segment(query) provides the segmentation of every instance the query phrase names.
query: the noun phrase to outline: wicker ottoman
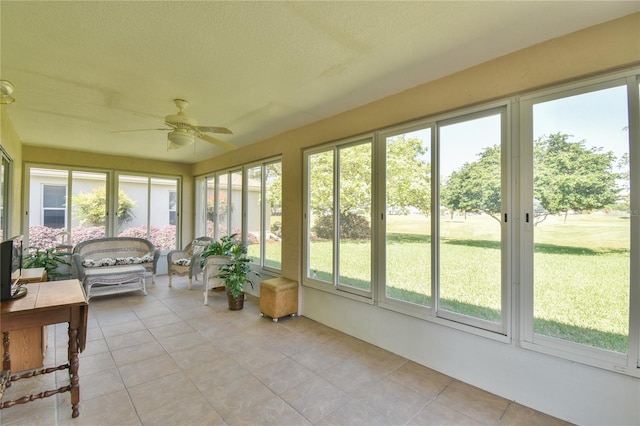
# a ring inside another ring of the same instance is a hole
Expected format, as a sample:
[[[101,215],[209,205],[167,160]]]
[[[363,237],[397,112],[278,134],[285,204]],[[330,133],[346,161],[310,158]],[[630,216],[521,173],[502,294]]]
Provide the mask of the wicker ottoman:
[[[295,316],[297,312],[298,298],[298,282],[285,278],[275,278],[273,279],[265,280],[260,283],[260,301],[259,303],[261,316],[267,315],[272,318],[275,323],[280,317],[289,316]]]
[[[95,296],[141,290],[146,296],[145,277],[145,267],[138,265],[129,265],[125,266],[109,266],[85,269],[83,282],[88,301],[91,297]]]

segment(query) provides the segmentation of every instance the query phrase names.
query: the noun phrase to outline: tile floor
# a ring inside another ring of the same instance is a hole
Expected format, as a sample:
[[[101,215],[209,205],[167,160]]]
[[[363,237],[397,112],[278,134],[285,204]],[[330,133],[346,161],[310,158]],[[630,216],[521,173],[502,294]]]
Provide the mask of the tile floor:
[[[166,276],[158,276],[155,285],[148,285],[148,296],[132,292],[126,295],[97,297],[91,300],[87,346],[80,358],[80,417],[72,419],[68,392],[0,411],[0,424],[5,425],[309,425],[457,425],[465,424],[538,425],[559,425],[563,422],[456,380],[394,354],[303,317],[283,318],[277,323],[259,316],[258,299],[249,296],[243,311],[228,311],[225,294],[213,291],[208,306],[203,306],[200,282],[195,282],[191,292],[186,288],[187,278],[174,278],[172,288],[168,288]],[[68,384],[67,370],[14,383],[5,393],[4,401]],[[46,366],[58,365],[66,356],[66,325],[49,327],[49,345],[45,361]]]

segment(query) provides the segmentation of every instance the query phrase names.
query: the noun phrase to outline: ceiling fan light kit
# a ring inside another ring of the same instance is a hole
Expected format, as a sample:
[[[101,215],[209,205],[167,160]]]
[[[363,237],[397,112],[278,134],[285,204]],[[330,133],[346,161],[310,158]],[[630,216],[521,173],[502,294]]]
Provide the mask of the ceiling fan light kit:
[[[13,93],[14,87],[10,81],[6,80],[0,80],[0,104],[10,104],[16,101],[11,95]]]
[[[177,129],[168,133],[168,140],[169,142],[168,149],[177,149],[194,143],[195,139],[194,135],[190,134],[187,130],[181,129]]]
[[[179,109],[178,113],[165,116],[165,124],[170,128],[164,129],[138,129],[142,131],[149,130],[156,130],[169,131],[167,138],[168,142],[167,149],[171,150],[176,149],[193,144],[197,138],[227,150],[231,150],[237,147],[230,143],[205,134],[206,133],[214,133],[233,134],[230,130],[224,127],[204,126],[199,126],[196,120],[186,115],[185,110],[189,103],[185,100],[181,99],[174,99],[174,102]],[[135,130],[127,130],[126,132]]]

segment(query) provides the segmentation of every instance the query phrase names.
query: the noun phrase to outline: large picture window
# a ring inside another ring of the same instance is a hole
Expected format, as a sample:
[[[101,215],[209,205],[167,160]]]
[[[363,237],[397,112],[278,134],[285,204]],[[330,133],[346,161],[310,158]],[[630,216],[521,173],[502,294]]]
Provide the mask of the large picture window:
[[[205,235],[215,239],[234,234],[248,245],[248,255],[259,267],[276,271],[281,270],[282,203],[282,163],[280,159],[272,159],[253,164],[248,164],[233,170],[221,171],[210,176],[196,177],[196,224],[196,235]]]
[[[573,353],[578,359],[588,358],[623,371],[638,366],[640,323],[631,321],[633,311],[640,312],[640,303],[631,299],[632,291],[637,292],[640,276],[632,271],[634,249],[631,236],[638,232],[638,192],[631,189],[638,186],[638,153],[633,157],[637,142],[639,121],[638,84],[635,76],[608,81],[604,79],[588,85],[578,85],[547,91],[524,98],[522,103],[523,125],[523,179],[528,185],[523,195],[524,215],[524,246],[523,281],[526,285],[524,339],[533,348],[545,351]],[[635,148],[632,133],[636,135]]]
[[[320,152],[309,153],[306,158],[308,190],[306,214],[307,220],[307,278],[314,281],[327,283],[338,290],[369,298],[373,295],[372,278],[372,185],[373,145],[371,137],[338,145]]]
[[[503,103],[496,106],[438,118],[432,121],[375,133],[371,138],[345,141],[322,148],[310,150],[305,154],[306,178],[306,227],[305,284],[328,291],[344,292],[363,297],[380,306],[419,317],[468,325],[504,336],[508,333],[508,265],[509,229],[507,225],[509,211],[504,182],[508,181],[510,168],[504,152],[508,150],[507,125],[508,107]],[[373,199],[379,200],[375,209]]]
[[[440,198],[440,206],[445,207],[438,216],[437,266],[438,270],[437,289],[437,307],[439,316],[477,325],[490,330],[506,333],[503,303],[507,286],[503,279],[505,245],[504,236],[509,214],[503,195],[503,181],[508,169],[503,160],[503,148],[506,144],[506,107],[460,117],[437,123],[439,155],[438,159]]]
[[[29,245],[44,248],[70,244],[75,245],[86,240],[111,236],[133,236],[150,239],[157,248],[168,250],[176,248],[177,232],[175,224],[171,224],[171,210],[176,215],[179,210],[178,197],[171,198],[171,193],[177,194],[179,179],[167,177],[154,177],[124,174],[119,174],[116,181],[118,185],[110,185],[112,172],[91,170],[71,170],[62,168],[26,166],[27,178],[25,188],[25,197],[28,207],[28,228],[27,232]]]

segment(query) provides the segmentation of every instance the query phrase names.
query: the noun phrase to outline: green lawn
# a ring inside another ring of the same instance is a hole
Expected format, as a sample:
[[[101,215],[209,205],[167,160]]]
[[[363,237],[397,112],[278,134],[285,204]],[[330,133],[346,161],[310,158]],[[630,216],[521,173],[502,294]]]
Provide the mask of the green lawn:
[[[601,215],[572,215],[564,222],[562,217],[551,217],[535,227],[534,316],[534,329],[538,333],[623,353],[627,352],[629,289],[629,220],[623,218]],[[498,222],[488,216],[468,215],[467,217],[441,218],[441,308],[497,322],[500,322],[500,253],[497,232]],[[387,296],[424,305],[430,305],[430,221],[424,216],[388,216],[387,254],[389,266]],[[342,248],[346,255],[342,257],[341,283],[367,289],[370,285],[369,245],[361,242],[343,242]],[[311,263],[319,278],[330,281],[331,242],[312,242]]]

